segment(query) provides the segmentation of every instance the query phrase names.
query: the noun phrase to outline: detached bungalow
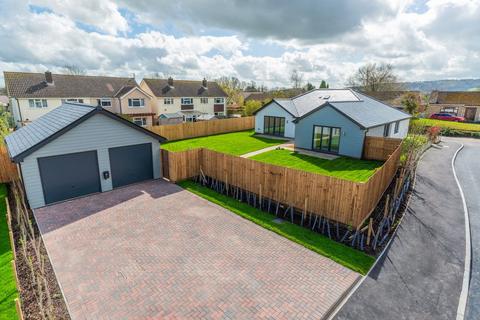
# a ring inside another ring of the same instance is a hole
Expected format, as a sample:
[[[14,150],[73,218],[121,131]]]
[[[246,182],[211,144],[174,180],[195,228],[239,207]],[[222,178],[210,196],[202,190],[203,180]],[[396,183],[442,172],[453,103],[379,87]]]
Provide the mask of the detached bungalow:
[[[317,89],[291,99],[275,99],[255,112],[255,129],[257,133],[291,138],[295,138],[295,147],[305,149],[348,156],[357,158],[361,158],[365,136],[374,136],[398,138],[407,137],[410,115],[363,94],[349,89]]]

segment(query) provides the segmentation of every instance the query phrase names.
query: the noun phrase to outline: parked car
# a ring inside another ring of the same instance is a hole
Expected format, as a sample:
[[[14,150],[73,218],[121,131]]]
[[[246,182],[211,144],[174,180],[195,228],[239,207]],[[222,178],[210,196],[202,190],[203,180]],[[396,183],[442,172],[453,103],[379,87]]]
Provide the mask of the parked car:
[[[465,118],[460,116],[456,116],[448,113],[435,113],[430,116],[431,119],[444,120],[448,121],[461,122],[465,121]]]

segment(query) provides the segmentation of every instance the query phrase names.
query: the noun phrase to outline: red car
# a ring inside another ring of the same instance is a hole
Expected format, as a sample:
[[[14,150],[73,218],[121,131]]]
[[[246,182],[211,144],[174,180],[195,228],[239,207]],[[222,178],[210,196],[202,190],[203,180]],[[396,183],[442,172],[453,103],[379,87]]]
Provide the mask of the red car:
[[[451,114],[445,113],[435,113],[430,116],[430,119],[444,120],[448,121],[461,122],[465,121],[465,118],[460,116],[456,116]]]

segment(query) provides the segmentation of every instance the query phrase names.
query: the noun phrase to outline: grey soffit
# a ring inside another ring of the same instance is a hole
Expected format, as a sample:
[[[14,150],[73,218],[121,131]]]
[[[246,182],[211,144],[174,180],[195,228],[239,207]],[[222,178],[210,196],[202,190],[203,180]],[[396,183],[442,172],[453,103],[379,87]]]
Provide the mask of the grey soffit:
[[[165,138],[150,131],[100,107],[96,107],[83,104],[69,103],[65,103],[51,111],[29,124],[17,130],[5,137],[5,141],[11,159],[16,162],[20,162],[27,156],[89,118],[94,115],[99,113],[121,122],[128,126],[152,137],[160,141],[165,141]]]
[[[149,79],[147,78],[142,80],[145,82],[156,97],[227,97],[227,95],[219,85],[215,82],[207,82],[207,88],[202,87],[202,81],[184,80],[173,80],[173,86],[168,86],[168,79]]]
[[[122,77],[91,76],[77,75],[52,74],[53,84],[47,84],[44,73],[8,72],[4,72],[5,83],[9,96],[17,98],[72,98],[105,97],[112,97],[125,86],[131,87],[136,85],[136,81],[132,78]]]

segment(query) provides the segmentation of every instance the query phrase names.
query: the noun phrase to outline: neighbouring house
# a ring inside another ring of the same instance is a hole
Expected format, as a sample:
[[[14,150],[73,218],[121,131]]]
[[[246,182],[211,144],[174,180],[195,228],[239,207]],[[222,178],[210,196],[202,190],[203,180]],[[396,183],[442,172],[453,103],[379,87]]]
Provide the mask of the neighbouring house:
[[[53,203],[98,192],[104,192],[132,183],[161,177],[160,143],[164,138],[125,119],[99,106],[92,106],[76,103],[65,103],[7,136],[5,141],[10,157],[18,166],[23,182],[30,207],[36,208]]]
[[[163,113],[158,117],[158,121],[159,125],[165,125],[174,124],[178,124],[183,122],[183,115],[179,113]]]
[[[463,117],[468,121],[476,122],[480,120],[480,91],[433,91],[430,96],[430,104],[426,116],[436,113],[447,113]]]
[[[398,138],[406,137],[411,116],[406,113],[363,94],[349,89],[317,89],[290,99],[275,99],[255,112],[255,132],[263,134],[291,138],[295,138],[295,147],[305,149],[348,156],[361,159],[365,136],[374,136]]]
[[[114,113],[126,115],[136,123],[143,126],[152,125],[155,120],[154,102],[151,96],[140,88],[134,78],[77,75],[53,74],[48,71],[44,73],[4,72],[5,83],[10,102],[10,106],[16,126],[19,127],[29,123],[60,106],[64,102],[74,102],[100,106]]]
[[[425,99],[425,95],[420,91],[405,91],[400,90],[396,91],[367,91],[363,93],[368,96],[372,97],[385,103],[403,111],[405,107],[402,103],[406,96],[410,95],[414,97],[414,99],[418,106],[418,111],[423,112],[425,109],[426,103]]]
[[[145,78],[141,81],[140,87],[154,97],[156,111],[158,115],[173,113],[179,113],[183,115],[184,121],[196,121],[197,117],[203,114],[213,114],[217,116],[226,116],[226,99],[227,95],[219,85],[215,82],[208,81],[204,78],[202,81],[182,80],[175,80],[171,77],[167,79],[151,79]]]
[[[250,100],[257,101],[266,102],[277,97],[287,98],[291,98],[304,93],[304,89],[300,88],[290,88],[288,89],[280,89],[267,91],[255,92],[250,92],[248,91],[242,92],[243,97],[245,102],[252,101]]]

